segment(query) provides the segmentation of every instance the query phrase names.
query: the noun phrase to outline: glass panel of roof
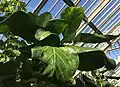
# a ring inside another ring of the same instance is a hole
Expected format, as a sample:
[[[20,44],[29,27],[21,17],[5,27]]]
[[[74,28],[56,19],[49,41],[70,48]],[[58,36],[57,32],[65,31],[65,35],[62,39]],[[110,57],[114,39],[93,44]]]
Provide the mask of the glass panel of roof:
[[[113,28],[111,27],[114,26],[119,22],[120,22],[120,12],[119,11],[115,14],[116,15],[111,18],[105,23],[100,27],[100,31],[104,32],[103,31]]]
[[[83,47],[92,47],[92,44],[88,43],[86,43],[81,46]]]
[[[93,0],[88,0],[86,4],[83,6],[84,10],[86,10],[92,3],[93,2],[95,1]]]
[[[27,3],[31,0],[22,0],[26,3]]]
[[[113,5],[109,7],[108,8],[109,5],[102,11],[100,16],[97,16],[100,18],[96,18],[94,22],[94,19],[93,21],[96,26],[98,26],[100,22],[104,20],[104,19],[110,15],[111,15],[111,14],[114,10],[114,9],[118,7],[118,5],[119,5],[117,1],[113,4],[115,5]]]
[[[116,53],[114,52],[116,51],[109,51],[109,54],[112,59],[116,59],[117,57]]]
[[[0,34],[0,41],[2,38],[3,34]]]
[[[119,47],[120,47],[117,41],[114,45],[116,48]]]
[[[119,14],[120,14],[119,4],[119,0],[111,0],[107,6],[106,4],[106,7],[95,17],[92,21],[95,25],[99,27],[102,32],[112,29],[114,26],[115,25],[119,22],[120,22],[119,20],[120,20],[119,16],[120,18]],[[105,21],[104,22],[104,23],[101,22]]]
[[[106,53],[110,53],[108,54],[111,58],[115,59],[119,57],[120,55],[120,49],[115,49],[117,50],[111,50]]]
[[[119,35],[120,33],[120,24],[118,27],[118,25],[120,22],[116,24],[114,25],[116,26],[112,26],[110,29],[106,30],[103,31],[103,34],[107,34],[108,33],[112,35]]]
[[[86,0],[82,0],[79,2],[78,6],[82,6],[86,2]],[[88,1],[88,0],[87,0]]]
[[[36,7],[40,4],[42,0],[30,0],[30,1],[27,6],[26,8],[28,13],[29,11],[32,12],[33,12]],[[23,0],[26,2],[28,2],[28,0]]]
[[[54,18],[60,18],[60,15],[65,8],[67,7],[69,7],[63,2],[63,0],[59,0],[59,3],[54,7],[54,9],[53,9],[53,13],[52,12]],[[77,0],[72,0],[73,2]],[[59,4],[60,3],[60,4]]]
[[[2,38],[2,41],[4,41],[4,43],[7,39],[4,35]]]
[[[97,45],[95,44],[89,43],[86,43],[82,44],[82,47],[89,47],[93,48]]]
[[[92,13],[99,3],[99,0],[81,0],[78,4],[78,6],[82,6],[83,7],[85,11],[85,15],[88,16]]]
[[[98,5],[99,1],[100,0],[94,0],[90,6],[85,10],[85,14],[87,17],[92,13],[94,8]]]
[[[63,1],[64,0],[56,0],[56,2],[53,7],[49,10],[54,17],[56,14],[63,5],[65,5]]]
[[[54,18],[60,18],[60,15],[62,12],[67,6],[66,4],[63,4],[61,8],[62,9],[57,10],[59,11],[55,13],[57,14],[54,15]]]
[[[81,32],[84,33],[89,33],[93,34],[94,32],[92,28],[91,28],[87,25],[86,24],[85,28],[83,28]]]
[[[40,14],[45,13],[43,12],[47,12],[51,9],[49,8],[53,8],[52,7],[56,2],[56,0],[48,0],[47,2],[43,7],[39,13]]]
[[[120,38],[118,41],[119,47],[120,45]]]
[[[119,40],[113,44],[112,47],[110,47],[108,48],[106,53],[108,53],[106,54],[114,59],[118,58],[119,56],[120,58],[120,42],[119,44],[120,40]]]
[[[95,46],[97,48],[101,48],[99,49],[104,50],[108,45],[108,43],[106,42],[102,43],[101,43]]]
[[[107,4],[105,8],[101,10],[101,12],[91,21],[94,23],[99,19],[101,18],[104,13],[108,10],[108,7],[109,9],[116,0],[111,0],[109,4]]]
[[[52,17],[59,18],[61,13],[67,6],[64,2],[63,0],[51,0],[53,1],[48,0],[44,7],[43,7],[39,13],[40,14],[46,12],[52,12],[50,13],[54,16]],[[76,0],[71,0],[74,1]]]

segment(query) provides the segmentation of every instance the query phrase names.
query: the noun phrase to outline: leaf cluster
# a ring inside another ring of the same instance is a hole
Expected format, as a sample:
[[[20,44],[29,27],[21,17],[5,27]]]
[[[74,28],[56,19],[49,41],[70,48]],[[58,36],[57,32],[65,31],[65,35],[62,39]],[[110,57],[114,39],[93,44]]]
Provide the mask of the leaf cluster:
[[[7,15],[14,12],[19,11],[26,11],[26,7],[25,9],[26,4],[21,0],[2,0],[0,3],[0,12],[1,14],[5,14]],[[6,14],[6,13],[7,13],[8,14]]]
[[[77,43],[81,42],[90,43],[100,43],[104,42],[109,41],[119,36],[108,35],[90,34],[84,33],[80,33],[76,36],[77,28],[78,30],[80,24],[84,17],[84,11],[82,7],[67,7],[61,14],[61,15],[60,19],[53,19],[51,13],[47,12],[44,13],[40,15],[36,15],[36,14],[30,12],[26,13],[22,11],[18,11],[0,20],[2,21],[0,26],[0,33],[4,33],[9,32],[10,36],[8,38],[7,42],[0,42],[1,46],[3,45],[2,51],[4,51],[0,54],[0,58],[7,57],[7,60],[1,61],[0,64],[1,69],[0,74],[1,77],[0,82],[1,87],[14,87],[37,87],[41,86],[46,87],[79,87],[77,86],[86,87],[97,87],[96,84],[92,84],[95,83],[88,80],[90,79],[84,75],[81,76],[82,80],[82,82],[80,78],[73,78],[74,73],[75,75],[76,70],[85,71],[90,71],[95,70],[101,68],[105,66],[108,70],[115,69],[116,65],[115,61],[107,57],[103,51],[99,49],[95,48],[91,48],[81,47],[73,45],[66,45],[66,43]],[[18,40],[18,37],[24,38],[22,40]],[[12,42],[10,38],[14,38]],[[63,37],[60,36],[63,35]]]

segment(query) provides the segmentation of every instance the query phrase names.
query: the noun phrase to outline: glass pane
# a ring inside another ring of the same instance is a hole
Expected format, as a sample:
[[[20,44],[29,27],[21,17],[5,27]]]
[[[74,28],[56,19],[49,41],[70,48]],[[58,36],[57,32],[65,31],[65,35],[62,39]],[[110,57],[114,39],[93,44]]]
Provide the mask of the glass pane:
[[[48,0],[46,4],[44,6],[39,13],[40,14],[45,13],[43,12],[48,12],[53,5],[55,4],[56,0]]]
[[[42,0],[31,0],[27,6],[26,8],[28,13],[29,11],[32,12],[33,12],[37,6],[41,3]]]

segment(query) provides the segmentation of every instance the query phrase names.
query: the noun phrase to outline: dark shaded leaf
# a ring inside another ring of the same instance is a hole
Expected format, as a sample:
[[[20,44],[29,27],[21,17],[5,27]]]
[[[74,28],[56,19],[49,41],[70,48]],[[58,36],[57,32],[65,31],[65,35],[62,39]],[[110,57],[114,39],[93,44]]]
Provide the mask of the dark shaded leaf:
[[[7,17],[4,16],[0,17],[0,22],[4,20],[4,19]]]
[[[19,50],[21,53],[23,55],[29,58],[31,57],[31,47],[20,47]]]
[[[32,22],[29,16],[25,13],[21,11],[19,11],[14,13],[12,15],[6,19],[6,21],[5,21],[10,28],[10,31],[14,34],[23,38],[29,41],[35,41],[34,35],[36,31],[37,26]]]
[[[52,19],[52,16],[50,12],[46,12],[37,17],[36,22],[36,23],[39,27],[43,26],[41,27],[46,27],[47,22],[51,19]]]
[[[34,13],[30,12],[28,12],[27,15],[29,16],[30,20],[32,23],[32,24],[36,25],[36,22],[38,15]]]
[[[82,78],[83,76],[83,80],[85,83],[85,87],[100,87],[96,85],[94,81],[87,77],[88,76],[83,75]]]
[[[74,46],[69,46],[69,51],[71,51],[72,53],[72,51],[76,53],[77,52],[79,56],[79,68],[77,69],[84,71],[89,71],[94,70],[100,68],[104,66],[104,60],[106,57],[105,53],[102,51],[96,48],[89,48]]]
[[[78,78],[76,80],[76,87],[85,87],[85,82],[81,80]]]
[[[80,62],[79,69],[83,71],[89,71],[101,68],[104,66],[104,60],[106,57],[106,56],[103,51],[97,50],[99,51],[94,51],[82,53],[79,53]]]
[[[75,33],[79,26],[84,16],[84,11],[82,7],[67,7],[61,14],[61,19],[64,19],[69,21],[69,25],[68,28],[64,30],[63,35],[66,36],[69,34]]]
[[[93,77],[97,77],[97,73],[98,71],[97,70],[93,70],[92,72],[91,70],[91,74]]]
[[[8,32],[9,30],[8,26],[5,24],[1,24],[0,27],[0,34]]]
[[[120,35],[105,35],[105,36],[108,41],[113,39],[117,39],[115,38],[120,37]]]
[[[15,75],[17,71],[17,67],[19,67],[19,63],[18,63],[14,61],[8,61],[10,62],[2,63],[1,61],[0,66],[0,76],[14,75]]]
[[[24,87],[20,85],[12,82],[7,82],[9,83],[3,83],[5,84],[1,87]],[[28,86],[27,85],[27,87],[28,87]],[[30,87],[30,86],[29,85],[29,87]]]
[[[73,2],[70,0],[63,0],[67,5],[71,7],[71,6],[75,6]]]
[[[17,57],[21,59],[17,59],[22,62],[21,69],[19,73],[20,75],[20,79],[24,80],[22,81],[30,79],[32,76],[32,72],[30,66],[30,62],[26,56],[19,56],[21,57]]]
[[[35,72],[39,72],[43,71],[43,68],[42,67],[46,65],[39,59],[33,58],[35,59],[32,59],[30,66],[32,71]],[[41,76],[41,78],[42,78],[42,77]],[[44,78],[45,78],[45,77],[44,76]]]
[[[114,87],[114,85],[107,81],[104,81],[103,86],[104,87]]]
[[[105,66],[108,70],[112,70],[116,68],[116,64],[115,60],[107,58],[106,60],[105,58]]]
[[[70,51],[69,51],[68,47],[66,50],[66,47],[55,47],[46,46],[42,47],[38,47],[32,48],[32,57],[34,58],[38,58],[42,61],[48,65],[42,68],[44,68],[43,75],[48,75],[48,77],[52,77],[54,74],[57,80],[67,81],[71,78],[78,67],[79,63],[78,55],[77,54]]]
[[[61,42],[62,44],[67,43],[72,43],[74,39],[74,35],[75,37],[76,33],[71,33],[73,34],[69,34],[63,38]]]
[[[67,21],[63,19],[53,19],[48,21],[45,29],[50,31],[54,33],[60,34],[61,33],[65,30],[68,25],[68,21]]]
[[[3,49],[5,44],[1,39],[0,42],[0,49]]]
[[[60,43],[60,39],[58,35],[54,33],[49,32],[51,31],[46,31],[42,29],[38,29],[36,32],[35,37],[38,41],[41,41],[41,45],[47,45],[54,46],[58,46]]]
[[[87,43],[98,43],[105,42],[109,41],[118,37],[118,35],[106,35],[92,34],[85,33],[81,33],[77,35],[74,39],[74,43],[82,42]]]

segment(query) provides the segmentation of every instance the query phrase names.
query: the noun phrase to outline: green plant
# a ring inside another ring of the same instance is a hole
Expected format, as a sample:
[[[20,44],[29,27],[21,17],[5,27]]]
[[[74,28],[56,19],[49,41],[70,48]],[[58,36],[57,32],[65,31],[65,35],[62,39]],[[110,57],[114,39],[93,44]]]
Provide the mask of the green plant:
[[[75,73],[77,69],[81,71],[90,71],[98,69],[103,67],[104,66],[108,69],[110,70],[115,68],[116,66],[115,61],[106,57],[106,56],[102,50],[95,48],[86,48],[73,45],[66,45],[66,43],[77,43],[81,42],[90,43],[99,43],[109,41],[119,36],[115,35],[117,36],[110,35],[88,34],[81,33],[77,35],[76,36],[76,31],[78,28],[81,22],[84,17],[84,12],[82,7],[67,7],[61,14],[61,18],[59,19],[53,19],[51,13],[47,12],[44,13],[40,15],[37,15],[33,13],[26,13],[22,11],[18,11],[2,19],[0,31],[0,33],[4,33],[8,32],[9,36],[6,38],[8,38],[7,42],[4,42],[0,43],[2,47],[2,51],[0,54],[1,61],[0,64],[1,69],[0,74],[1,78],[0,79],[0,86],[3,87],[58,87],[75,87],[82,86],[82,85],[86,87],[97,87],[97,85],[84,75],[81,75],[81,79],[76,76],[73,79],[73,76]],[[22,41],[18,40],[18,36],[23,38],[23,40]],[[62,34],[63,38],[59,36]]]
[[[114,84],[111,83],[107,80],[110,79],[117,79],[117,78],[109,76],[105,76],[104,73],[109,70],[105,69],[101,69],[103,70],[95,70],[91,71],[91,75],[87,76],[93,79],[98,86],[99,84],[99,87],[114,87]]]
[[[0,3],[0,14],[2,11],[2,15],[3,13],[7,15],[7,14],[12,13],[18,11],[26,11],[26,7],[25,9],[26,4],[21,0],[2,0]]]

